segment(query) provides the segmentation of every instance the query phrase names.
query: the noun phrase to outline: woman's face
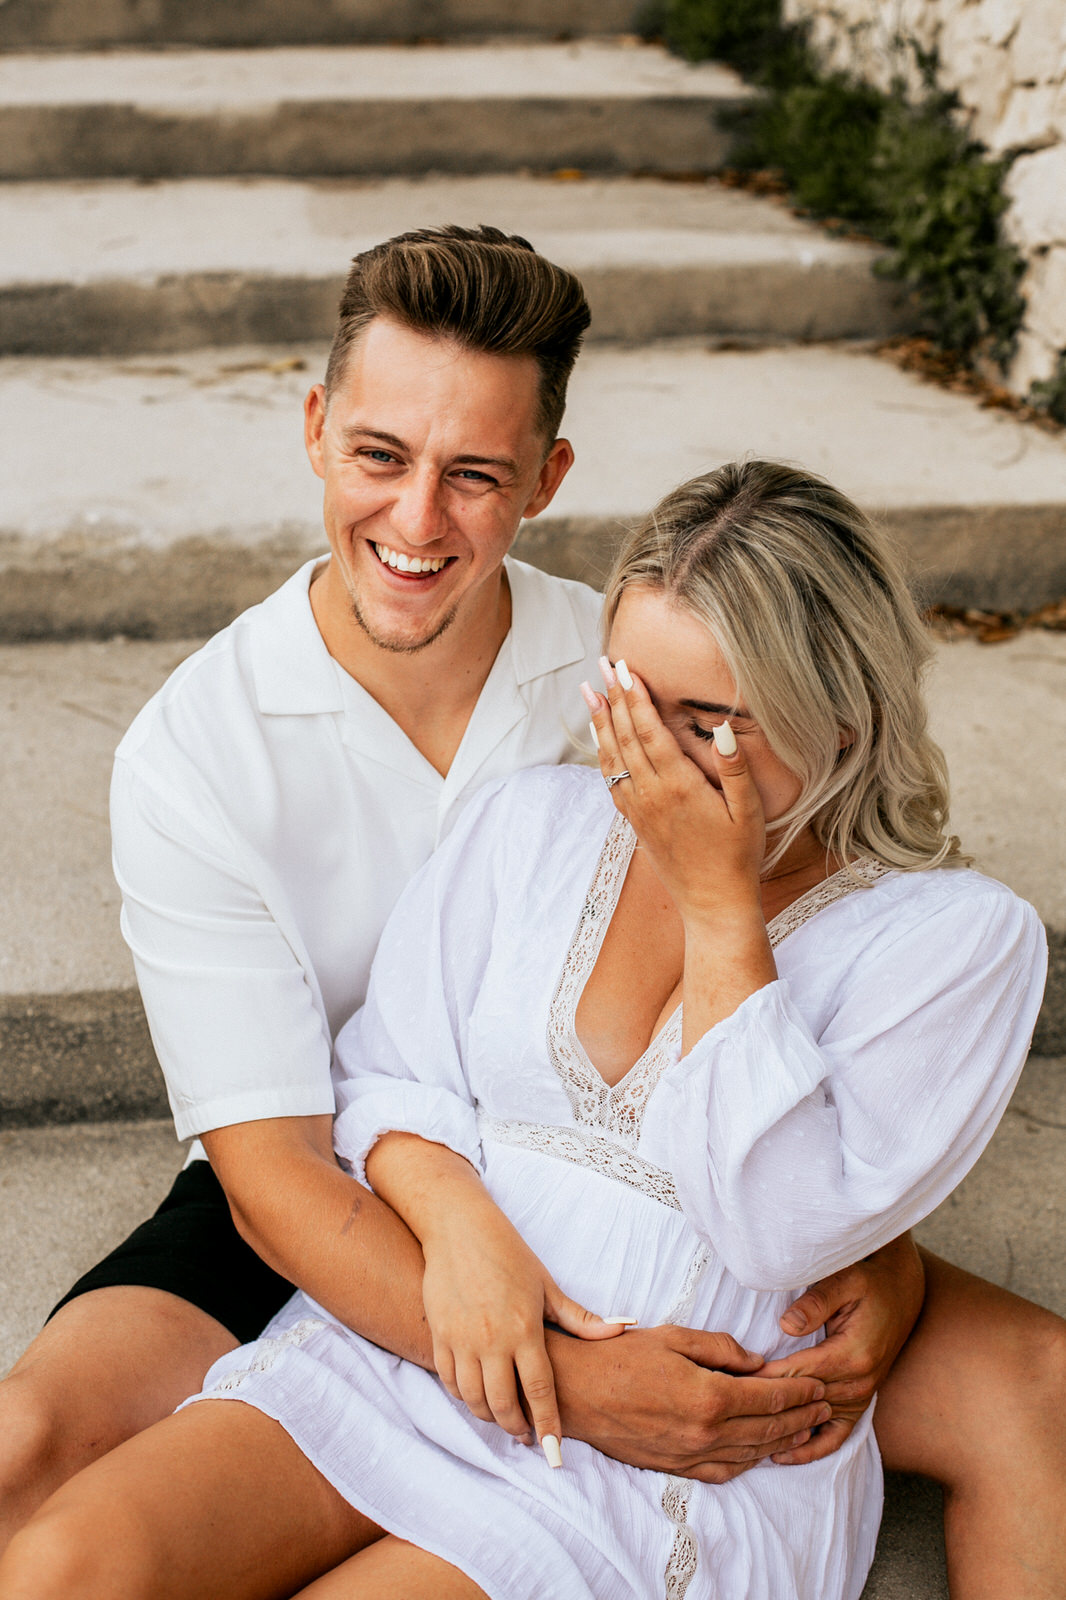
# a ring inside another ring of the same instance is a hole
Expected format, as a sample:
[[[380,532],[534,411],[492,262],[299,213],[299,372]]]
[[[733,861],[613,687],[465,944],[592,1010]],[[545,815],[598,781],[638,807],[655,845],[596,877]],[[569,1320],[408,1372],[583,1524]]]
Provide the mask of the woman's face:
[[[620,658],[643,680],[659,714],[687,756],[701,768],[715,787],[720,787],[712,728],[728,718],[745,756],[769,822],[783,815],[799,796],[802,782],[775,754],[749,712],[713,636],[702,622],[655,588],[633,585],[624,589],[608,641],[608,654],[612,663]]]

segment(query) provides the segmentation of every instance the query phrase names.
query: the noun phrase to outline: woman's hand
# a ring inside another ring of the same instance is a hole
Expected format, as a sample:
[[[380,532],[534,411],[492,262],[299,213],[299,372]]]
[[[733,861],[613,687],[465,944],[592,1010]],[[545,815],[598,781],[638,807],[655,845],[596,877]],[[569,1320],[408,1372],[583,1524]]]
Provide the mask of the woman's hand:
[[[760,872],[765,852],[766,824],[761,799],[731,730],[716,733],[712,762],[719,789],[703,769],[686,756],[659,716],[643,682],[619,661],[617,672],[603,659],[607,697],[583,686],[598,744],[600,767],[605,779],[625,771],[630,775],[610,788],[615,807],[630,821],[685,923],[715,919],[734,909],[760,914]]]
[[[777,976],[762,909],[760,873],[765,852],[766,822],[760,796],[731,730],[723,748],[716,730],[714,769],[720,788],[682,750],[660,718],[643,683],[620,662],[615,671],[603,660],[607,699],[583,685],[598,742],[601,771],[606,778],[625,772],[628,776],[610,786],[615,805],[630,822],[684,923],[685,951],[683,978],[682,1054],[687,1054],[704,1035]]]
[[[565,1296],[507,1219],[486,1195],[484,1205],[446,1223],[423,1241],[426,1267],[422,1296],[433,1339],[434,1363],[441,1382],[481,1420],[494,1422],[525,1443],[530,1442],[530,1422],[552,1466],[560,1464],[558,1447],[562,1432],[552,1366],[545,1347],[546,1320],[582,1339],[609,1339],[624,1331],[625,1320],[608,1323]]]
[[[421,1243],[425,1262],[422,1299],[433,1342],[434,1367],[448,1390],[483,1421],[495,1422],[516,1437],[530,1443],[530,1423],[552,1466],[560,1466],[562,1432],[552,1366],[545,1348],[545,1320],[584,1340],[616,1338],[633,1319],[620,1316],[606,1321],[563,1294],[544,1267],[489,1196],[471,1163],[447,1148],[406,1133],[392,1131],[378,1140],[367,1158],[367,1175],[376,1192],[401,1215]]]

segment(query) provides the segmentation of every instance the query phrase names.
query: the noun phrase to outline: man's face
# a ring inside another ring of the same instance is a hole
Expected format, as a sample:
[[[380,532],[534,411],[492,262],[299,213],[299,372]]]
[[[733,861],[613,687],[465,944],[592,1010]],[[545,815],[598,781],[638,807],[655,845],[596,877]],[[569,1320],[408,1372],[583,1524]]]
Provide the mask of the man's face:
[[[463,350],[450,341],[430,337],[378,318],[357,339],[327,407],[321,384],[312,389],[305,404],[305,438],[311,465],[324,482],[324,519],[333,559],[326,577],[331,614],[343,607],[375,645],[393,651],[414,652],[433,642],[456,620],[465,621],[499,604],[501,564],[523,518],[535,515],[549,503],[574,458],[568,442],[559,440],[548,451],[536,428],[539,371],[532,357],[505,357]]]

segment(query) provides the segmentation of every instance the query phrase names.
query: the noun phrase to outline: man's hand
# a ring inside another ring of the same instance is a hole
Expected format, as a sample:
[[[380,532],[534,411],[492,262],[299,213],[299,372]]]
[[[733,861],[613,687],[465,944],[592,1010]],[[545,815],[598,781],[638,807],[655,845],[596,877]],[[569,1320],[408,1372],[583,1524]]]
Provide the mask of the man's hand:
[[[818,1428],[808,1443],[774,1453],[774,1461],[783,1465],[798,1465],[826,1457],[840,1447],[872,1400],[909,1335],[921,1309],[925,1284],[921,1260],[909,1232],[864,1260],[815,1284],[780,1318],[783,1330],[797,1336],[825,1326],[826,1338],[821,1343],[763,1367],[763,1376],[809,1375],[822,1379],[832,1408],[832,1420]]]
[[[766,1456],[800,1446],[830,1415],[821,1380],[803,1376],[764,1376],[763,1359],[744,1350],[731,1336],[670,1326],[636,1330],[609,1342],[591,1343],[549,1331],[548,1342],[565,1434],[588,1443],[608,1455],[630,1465],[723,1484]]]

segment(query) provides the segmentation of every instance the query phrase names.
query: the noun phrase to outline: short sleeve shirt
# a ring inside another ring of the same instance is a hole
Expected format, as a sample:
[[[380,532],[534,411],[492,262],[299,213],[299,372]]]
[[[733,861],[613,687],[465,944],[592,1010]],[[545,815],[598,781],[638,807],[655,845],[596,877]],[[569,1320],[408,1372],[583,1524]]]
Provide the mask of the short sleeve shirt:
[[[578,759],[588,739],[578,684],[594,670],[601,598],[587,586],[552,577],[508,557],[513,619],[446,778],[441,777],[376,701],[330,657],[315,624],[308,593],[315,560],[186,660],[140,713],[117,749],[112,786],[113,861],[123,899],[122,929],[131,951],[180,1138],[246,1120],[333,1112],[330,1068],[333,1037],[362,1001],[379,934],[403,887],[445,836],[465,803],[482,785],[524,767]],[[412,973],[412,1004],[417,1004],[418,973]]]

